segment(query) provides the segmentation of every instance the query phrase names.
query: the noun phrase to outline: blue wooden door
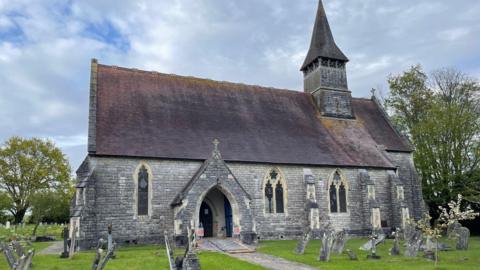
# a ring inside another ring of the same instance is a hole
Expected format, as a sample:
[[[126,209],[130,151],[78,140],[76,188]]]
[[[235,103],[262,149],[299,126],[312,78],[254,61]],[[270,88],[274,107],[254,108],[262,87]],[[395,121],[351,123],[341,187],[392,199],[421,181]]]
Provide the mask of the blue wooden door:
[[[224,196],[224,200],[225,218],[225,222],[226,236],[228,237],[232,237],[233,226],[232,217],[232,210],[231,205],[228,199]]]

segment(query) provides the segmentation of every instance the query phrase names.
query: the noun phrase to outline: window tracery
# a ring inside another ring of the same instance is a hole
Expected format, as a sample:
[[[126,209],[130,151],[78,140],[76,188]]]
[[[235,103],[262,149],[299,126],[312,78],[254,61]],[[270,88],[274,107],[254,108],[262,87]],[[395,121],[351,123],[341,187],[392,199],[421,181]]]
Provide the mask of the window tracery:
[[[348,188],[347,183],[344,178],[340,174],[338,170],[333,174],[329,188],[329,193],[330,213],[347,213],[347,193]]]
[[[286,186],[285,181],[282,175],[279,170],[275,168],[270,170],[266,177],[264,184],[264,189],[265,213],[273,214],[277,213],[278,214],[285,213],[286,197]]]

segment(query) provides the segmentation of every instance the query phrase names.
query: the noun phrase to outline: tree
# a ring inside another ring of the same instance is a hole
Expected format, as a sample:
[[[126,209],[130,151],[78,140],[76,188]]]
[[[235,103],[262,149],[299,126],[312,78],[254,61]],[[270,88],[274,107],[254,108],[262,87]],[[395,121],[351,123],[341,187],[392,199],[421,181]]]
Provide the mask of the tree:
[[[68,221],[69,215],[70,201],[72,197],[73,193],[73,188],[71,188],[66,190],[58,189],[54,191],[50,190],[39,192],[33,195],[31,201],[31,209],[32,213],[31,220],[35,225],[32,234],[34,236],[36,236],[37,229],[40,223],[44,221],[57,222],[64,222]]]
[[[0,191],[0,223],[4,223],[5,222],[7,218],[5,214],[6,214],[6,211],[11,208],[12,203],[7,193],[5,192]]]
[[[461,193],[465,194],[465,199],[471,202],[479,202],[480,190],[478,180],[480,153],[480,108],[477,96],[480,92],[480,84],[459,71],[448,69],[441,69],[434,72],[429,78],[418,64],[400,75],[390,77],[389,81],[391,93],[385,103],[394,123],[411,141],[415,147],[414,160],[422,180],[424,198],[429,206],[432,216],[439,217],[438,206],[445,205]]]
[[[23,139],[19,137],[11,137],[0,149],[0,190],[3,190],[8,196],[12,203],[8,210],[13,215],[15,223],[20,223],[23,219],[25,214],[31,206],[33,195],[39,192],[49,190],[66,189],[70,184],[70,167],[63,153],[50,141],[45,141],[37,138],[29,139]]]

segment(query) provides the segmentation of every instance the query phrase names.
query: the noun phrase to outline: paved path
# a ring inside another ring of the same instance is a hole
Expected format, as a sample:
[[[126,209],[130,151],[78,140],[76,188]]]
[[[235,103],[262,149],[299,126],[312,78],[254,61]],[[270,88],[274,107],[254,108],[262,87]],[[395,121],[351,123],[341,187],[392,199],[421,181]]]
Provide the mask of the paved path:
[[[286,260],[275,256],[254,252],[256,253],[250,253],[230,254],[230,256],[255,264],[259,265],[271,270],[319,270],[318,268],[314,268],[310,266],[303,264]]]
[[[56,242],[52,242],[52,244],[46,248],[37,253],[39,254],[53,254],[60,255],[63,251],[63,241],[54,241]]]

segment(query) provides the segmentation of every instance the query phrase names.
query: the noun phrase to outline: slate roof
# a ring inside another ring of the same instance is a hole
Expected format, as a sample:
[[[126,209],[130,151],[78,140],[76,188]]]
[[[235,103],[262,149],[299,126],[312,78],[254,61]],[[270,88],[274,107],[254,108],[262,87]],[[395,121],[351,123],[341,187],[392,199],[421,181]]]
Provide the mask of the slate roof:
[[[308,66],[318,58],[321,57],[344,61],[346,62],[350,60],[346,56],[338,47],[335,42],[331,31],[323,4],[321,0],[320,0],[317,12],[316,19],[312,35],[311,44],[305,60],[300,70],[305,70],[307,66]]]
[[[380,144],[391,150],[411,151],[389,125],[379,109],[372,100],[353,99],[353,109],[358,112],[356,120],[341,120],[321,118],[310,94],[301,92],[164,74],[110,66],[98,64],[96,92],[96,152],[92,153],[98,155],[203,160],[209,159],[213,139],[219,138],[223,160],[231,161],[270,163],[393,168],[394,167],[376,145]]]

